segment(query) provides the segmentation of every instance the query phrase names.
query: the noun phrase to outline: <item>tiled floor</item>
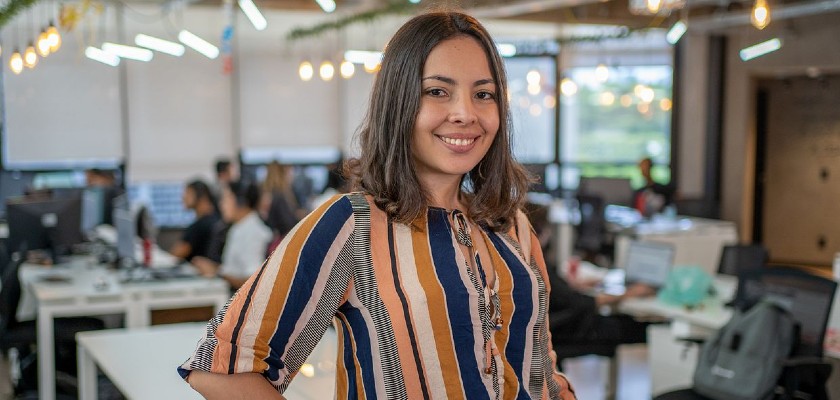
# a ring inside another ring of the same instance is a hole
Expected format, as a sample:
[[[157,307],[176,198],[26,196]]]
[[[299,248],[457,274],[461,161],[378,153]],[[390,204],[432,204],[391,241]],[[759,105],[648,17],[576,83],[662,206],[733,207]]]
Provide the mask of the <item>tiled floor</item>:
[[[647,345],[626,345],[619,347],[618,357],[619,366],[617,400],[650,400],[650,376],[647,361]],[[575,388],[579,400],[599,400],[605,398],[608,366],[608,362],[606,358],[594,356],[587,356],[565,361],[564,369]]]

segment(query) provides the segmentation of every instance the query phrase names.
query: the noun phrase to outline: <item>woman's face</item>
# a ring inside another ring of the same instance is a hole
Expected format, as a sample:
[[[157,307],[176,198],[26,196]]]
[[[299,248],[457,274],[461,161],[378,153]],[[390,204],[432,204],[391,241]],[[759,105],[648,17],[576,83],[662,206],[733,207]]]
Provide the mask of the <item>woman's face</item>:
[[[221,210],[223,220],[228,223],[232,222],[236,214],[237,206],[235,196],[229,188],[225,187],[222,191],[219,207],[220,205],[220,212]]]
[[[442,182],[452,178],[460,180],[462,176],[473,169],[487,153],[499,129],[499,114],[497,102],[497,88],[486,55],[478,41],[470,37],[463,36],[446,40],[437,45],[428,56],[423,69],[421,102],[412,137],[412,154],[417,175],[423,183]]]

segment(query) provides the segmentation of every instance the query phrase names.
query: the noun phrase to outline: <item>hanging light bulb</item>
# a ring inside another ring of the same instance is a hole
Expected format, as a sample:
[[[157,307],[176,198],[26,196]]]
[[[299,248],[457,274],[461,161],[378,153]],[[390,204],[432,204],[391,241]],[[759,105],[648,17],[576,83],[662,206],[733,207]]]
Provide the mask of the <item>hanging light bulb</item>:
[[[606,82],[609,78],[609,69],[605,64],[601,63],[596,67],[595,71],[595,75],[597,80],[602,83]]]
[[[346,60],[344,60],[340,65],[340,72],[341,76],[345,79],[349,79],[350,78],[354,75],[355,71],[355,66],[350,62]]]
[[[314,69],[312,64],[308,61],[303,61],[299,67],[299,74],[300,78],[304,81],[309,81],[313,78],[314,74]]]
[[[47,33],[50,46],[51,53],[55,53],[61,46],[62,42],[61,36],[57,28],[51,23],[46,32]]]
[[[9,62],[9,66],[13,73],[18,74],[22,72],[24,65],[23,58],[20,53],[18,49],[16,49],[11,56]]]
[[[645,4],[647,9],[650,13],[654,14],[658,13],[662,4],[662,0],[645,0]]]
[[[48,35],[45,30],[42,30],[38,37],[36,44],[38,54],[42,57],[47,57],[50,53],[50,43],[48,37]]]
[[[381,65],[379,61],[377,60],[366,60],[363,64],[364,70],[369,73],[371,74],[375,73],[380,69]]]
[[[29,45],[26,49],[23,56],[24,66],[30,69],[34,68],[38,62],[38,57],[34,47],[31,41]]]
[[[770,10],[766,0],[756,0],[753,7],[751,15],[751,24],[755,27],[760,30],[764,29],[770,22],[771,18],[770,14]]]
[[[572,80],[568,78],[561,79],[561,90],[562,94],[568,97],[575,95],[578,91],[578,87],[576,83]]]
[[[334,77],[335,71],[333,64],[329,61],[323,61],[319,68],[319,74],[322,80],[326,81],[330,81]]]

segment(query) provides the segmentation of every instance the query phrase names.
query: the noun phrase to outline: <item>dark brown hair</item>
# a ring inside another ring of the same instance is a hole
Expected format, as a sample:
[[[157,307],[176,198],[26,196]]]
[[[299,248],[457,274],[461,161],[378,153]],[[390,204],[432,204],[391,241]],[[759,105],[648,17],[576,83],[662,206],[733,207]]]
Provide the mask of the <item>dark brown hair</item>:
[[[372,195],[376,204],[398,222],[409,223],[427,211],[428,199],[415,173],[411,148],[412,136],[421,101],[423,68],[431,51],[443,41],[461,36],[473,37],[483,48],[497,87],[496,96],[500,121],[499,129],[486,155],[464,178],[465,185],[471,193],[467,214],[476,221],[495,229],[506,229],[511,226],[517,210],[523,202],[530,182],[527,172],[512,158],[510,138],[510,116],[507,98],[507,85],[504,64],[489,34],[475,18],[459,12],[440,11],[422,14],[411,19],[398,30],[386,47],[381,67],[373,86],[367,113],[359,131],[360,158],[349,160],[346,166],[346,174],[352,179],[354,190],[361,190]]]

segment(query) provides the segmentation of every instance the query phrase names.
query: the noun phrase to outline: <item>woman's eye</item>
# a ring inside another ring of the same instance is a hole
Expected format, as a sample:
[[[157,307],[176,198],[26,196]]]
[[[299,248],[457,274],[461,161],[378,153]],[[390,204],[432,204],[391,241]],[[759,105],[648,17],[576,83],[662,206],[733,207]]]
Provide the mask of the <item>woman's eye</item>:
[[[485,100],[494,100],[496,97],[494,93],[487,91],[483,91],[478,93],[477,92],[476,96],[478,99]]]
[[[436,97],[444,96],[446,94],[444,90],[437,88],[433,88],[426,90],[426,94]]]

